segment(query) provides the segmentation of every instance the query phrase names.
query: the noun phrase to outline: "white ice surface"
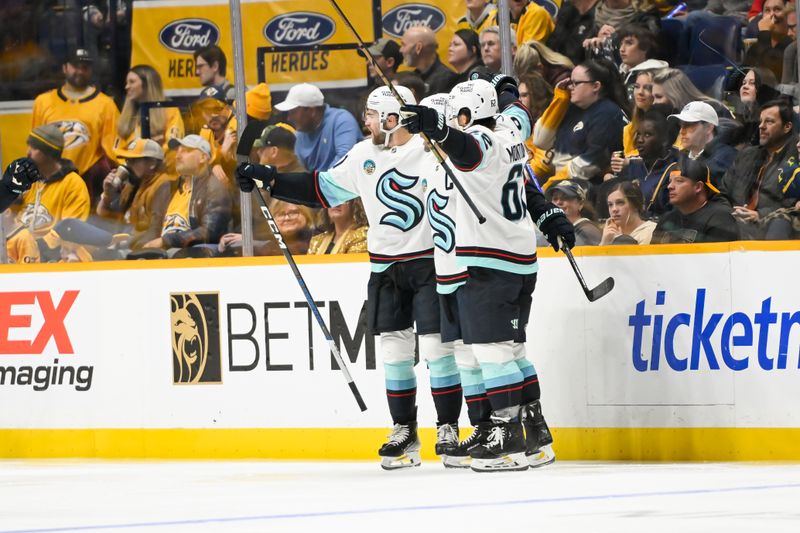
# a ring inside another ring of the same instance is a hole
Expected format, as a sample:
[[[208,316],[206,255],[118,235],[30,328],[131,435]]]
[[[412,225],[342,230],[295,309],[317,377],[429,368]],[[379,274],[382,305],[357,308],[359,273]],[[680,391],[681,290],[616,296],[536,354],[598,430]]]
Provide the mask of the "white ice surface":
[[[528,472],[483,474],[451,470],[431,461],[408,471],[383,472],[375,462],[164,462],[0,461],[0,532],[194,532],[358,532],[362,531],[455,532],[653,532],[800,532],[800,464],[646,464],[563,462]]]

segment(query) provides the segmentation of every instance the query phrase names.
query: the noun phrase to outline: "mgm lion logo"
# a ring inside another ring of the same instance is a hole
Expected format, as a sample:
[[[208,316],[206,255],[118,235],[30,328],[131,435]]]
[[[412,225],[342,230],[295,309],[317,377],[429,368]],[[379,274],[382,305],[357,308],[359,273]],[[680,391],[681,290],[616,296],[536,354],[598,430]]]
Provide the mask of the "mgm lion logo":
[[[173,384],[221,383],[221,369],[219,319],[219,293],[170,293],[171,311],[171,334],[173,365]]]

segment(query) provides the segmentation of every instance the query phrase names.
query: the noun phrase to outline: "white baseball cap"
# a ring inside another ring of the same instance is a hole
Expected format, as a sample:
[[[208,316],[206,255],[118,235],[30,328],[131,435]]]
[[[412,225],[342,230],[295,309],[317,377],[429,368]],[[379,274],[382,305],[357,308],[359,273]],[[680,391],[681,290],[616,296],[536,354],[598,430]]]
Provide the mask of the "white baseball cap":
[[[197,149],[201,151],[207,155],[207,157],[211,158],[211,148],[209,143],[199,135],[194,134],[190,134],[181,139],[173,138],[170,139],[168,145],[171,149],[175,149],[179,146],[183,146],[188,148]]]
[[[324,96],[320,89],[314,85],[306,83],[302,83],[294,86],[290,89],[285,100],[280,103],[275,105],[275,108],[280,111],[288,111],[298,107],[318,107],[324,105]]]
[[[674,117],[683,122],[704,122],[712,124],[715,126],[719,126],[719,120],[716,112],[712,106],[702,101],[694,101],[686,104],[679,114],[670,115],[669,118]]]

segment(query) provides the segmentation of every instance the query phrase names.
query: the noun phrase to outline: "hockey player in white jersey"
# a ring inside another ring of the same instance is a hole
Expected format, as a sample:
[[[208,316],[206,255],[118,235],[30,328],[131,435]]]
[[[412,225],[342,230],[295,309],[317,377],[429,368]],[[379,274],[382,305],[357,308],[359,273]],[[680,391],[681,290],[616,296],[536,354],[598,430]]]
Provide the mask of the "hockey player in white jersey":
[[[335,206],[357,197],[361,198],[369,221],[368,248],[372,271],[368,285],[367,322],[371,334],[380,334],[388,403],[394,426],[388,441],[378,450],[385,470],[420,465],[417,425],[414,324],[419,338],[419,354],[429,367],[432,392],[437,413],[437,454],[445,456],[450,448],[458,445],[458,421],[462,399],[462,390],[451,344],[443,345],[441,341],[431,233],[424,221],[425,192],[431,175],[438,171],[438,164],[419,136],[410,134],[400,123],[399,104],[387,87],[379,87],[368,96],[364,118],[370,137],[358,143],[332,168],[324,172],[278,173],[273,167],[244,163],[237,168],[237,180],[242,190],[248,193],[254,186],[254,178],[270,184],[273,197],[315,207]],[[415,103],[412,93],[405,87],[395,86],[406,103]]]
[[[426,213],[433,235],[437,288],[439,294],[441,321],[441,333],[443,342],[453,342],[454,352],[460,375],[469,420],[473,428],[473,432],[444,458],[445,467],[469,468],[471,461],[468,451],[476,445],[485,443],[490,433],[492,425],[490,419],[491,410],[485,388],[480,366],[472,351],[471,346],[463,343],[459,320],[457,290],[465,284],[468,277],[467,268],[457,263],[455,251],[455,214],[460,197],[454,185],[445,171],[441,169],[429,179],[426,207]],[[419,105],[433,108],[444,117],[447,107],[448,93],[439,93],[424,98]],[[440,151],[445,160],[448,156]]]
[[[561,237],[568,247],[574,245],[574,230],[564,214],[534,189],[525,186],[524,169],[528,156],[524,143],[532,127],[529,113],[517,100],[516,84],[510,77],[495,77],[491,83],[483,79],[468,81],[454,87],[449,96],[447,118],[428,107],[409,105],[400,110],[408,117],[404,122],[409,131],[425,133],[447,153],[460,181],[487,220],[483,225],[466,209],[455,209],[456,261],[467,268],[468,278],[457,292],[462,336],[479,362],[492,410],[492,430],[487,442],[471,449],[472,469],[478,471],[525,470],[531,464],[542,464],[541,446],[549,437],[538,400],[540,392],[535,370],[524,354],[525,333],[537,271],[534,229],[529,210],[556,250]],[[498,115],[500,98],[504,113]],[[523,433],[523,420],[528,437]]]

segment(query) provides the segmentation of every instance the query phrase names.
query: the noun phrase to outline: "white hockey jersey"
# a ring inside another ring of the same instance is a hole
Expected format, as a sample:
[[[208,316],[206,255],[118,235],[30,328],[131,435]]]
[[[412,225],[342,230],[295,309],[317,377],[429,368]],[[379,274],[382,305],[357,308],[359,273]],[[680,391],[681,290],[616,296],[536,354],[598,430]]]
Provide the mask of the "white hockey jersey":
[[[456,252],[458,264],[464,266],[477,266],[496,269],[520,274],[530,274],[538,271],[534,225],[527,211],[524,187],[524,167],[528,159],[528,152],[525,144],[532,127],[529,115],[519,107],[511,106],[496,117],[497,122],[494,131],[479,125],[469,127],[465,132],[476,140],[483,157],[474,169],[455,169],[456,176],[486,219],[485,224],[480,224],[474,214],[462,200],[456,214]]]
[[[458,265],[455,251],[456,245],[456,230],[455,221],[457,205],[461,200],[457,190],[443,168],[437,165],[437,169],[429,183],[429,189],[426,204],[426,212],[429,224],[431,228],[434,247],[434,255],[437,285],[437,293],[446,294],[454,292],[457,288],[465,283],[468,276],[465,266]],[[453,163],[447,162],[451,170]]]
[[[339,205],[353,198],[361,197],[369,223],[368,246],[372,270],[376,272],[384,271],[394,262],[433,257],[433,243],[430,229],[423,219],[428,184],[438,165],[434,155],[425,150],[423,140],[418,136],[413,136],[406,144],[386,149],[374,144],[370,138],[359,142],[331,169],[316,174],[317,193],[325,207]]]

